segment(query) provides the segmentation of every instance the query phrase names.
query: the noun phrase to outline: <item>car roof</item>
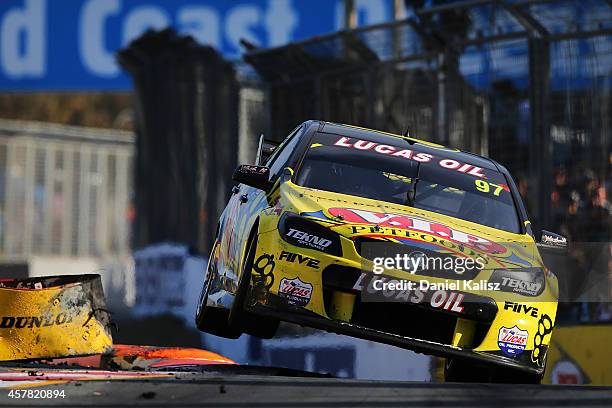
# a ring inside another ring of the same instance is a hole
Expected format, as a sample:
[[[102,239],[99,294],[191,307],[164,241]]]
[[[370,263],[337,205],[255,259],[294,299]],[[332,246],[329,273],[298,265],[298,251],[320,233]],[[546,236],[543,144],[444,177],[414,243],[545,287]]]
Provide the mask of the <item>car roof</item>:
[[[407,141],[411,146],[410,148],[418,152],[423,152],[474,165],[487,169],[503,172],[503,170],[492,160],[479,155],[447,147],[434,143],[401,135],[350,125],[319,121],[319,132],[335,134],[357,139],[368,140],[381,143],[393,143],[397,144],[401,141]]]

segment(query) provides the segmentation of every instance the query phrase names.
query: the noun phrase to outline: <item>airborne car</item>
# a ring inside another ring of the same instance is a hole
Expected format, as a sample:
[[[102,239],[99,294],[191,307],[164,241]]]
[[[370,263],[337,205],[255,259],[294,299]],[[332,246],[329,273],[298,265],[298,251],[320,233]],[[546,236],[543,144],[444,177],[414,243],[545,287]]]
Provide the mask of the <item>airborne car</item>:
[[[245,333],[265,338],[274,336],[280,320],[389,344],[446,358],[446,380],[479,381],[539,382],[543,374],[557,307],[558,287],[556,276],[545,268],[523,204],[508,170],[493,160],[409,137],[328,122],[308,121],[297,127],[277,148],[261,139],[256,164],[239,166],[233,176],[238,183],[220,219],[196,317],[198,329],[233,339]],[[541,239],[551,246],[563,246],[565,238],[543,230]]]

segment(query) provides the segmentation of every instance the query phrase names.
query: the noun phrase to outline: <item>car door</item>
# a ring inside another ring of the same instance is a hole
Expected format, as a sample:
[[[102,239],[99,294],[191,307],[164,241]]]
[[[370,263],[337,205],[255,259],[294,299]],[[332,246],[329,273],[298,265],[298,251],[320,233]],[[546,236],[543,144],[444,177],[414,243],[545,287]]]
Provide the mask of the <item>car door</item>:
[[[227,272],[236,275],[231,278],[238,278],[241,265],[242,258],[250,231],[259,213],[269,206],[269,194],[259,189],[241,184],[236,187],[228,205],[224,228],[227,241],[223,246],[227,251],[227,259],[226,268]],[[284,168],[291,158],[304,132],[305,125],[301,125],[294,129],[268,160],[265,165],[270,168],[270,180],[274,182],[278,179]]]

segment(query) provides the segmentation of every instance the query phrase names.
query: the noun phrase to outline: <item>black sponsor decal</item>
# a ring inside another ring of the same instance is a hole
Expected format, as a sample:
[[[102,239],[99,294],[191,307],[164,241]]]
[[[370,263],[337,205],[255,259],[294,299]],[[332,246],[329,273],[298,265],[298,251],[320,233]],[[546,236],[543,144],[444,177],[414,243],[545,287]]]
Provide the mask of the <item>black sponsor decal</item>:
[[[525,304],[513,302],[506,301],[504,305],[504,310],[510,310],[517,313],[521,314],[529,315],[533,317],[538,317],[539,313],[538,308],[534,306],[529,306]]]
[[[47,327],[69,323],[71,322],[73,317],[65,313],[60,313],[54,316],[53,315],[43,316],[5,316],[0,319],[0,329],[21,329],[38,327]]]
[[[316,222],[294,214],[289,213],[285,213],[279,221],[279,231],[284,240],[296,246],[313,249],[338,256],[340,256],[342,252],[340,240],[337,234],[330,230],[326,227]]]
[[[274,255],[268,254],[263,254],[256,260],[253,266],[253,281],[254,287],[269,290],[272,286],[274,282],[274,276],[273,274],[275,266]]]
[[[543,344],[545,336],[551,333],[553,328],[553,323],[551,318],[547,314],[543,314],[540,319],[538,323],[538,330],[534,337],[533,349],[531,358],[533,362],[537,364],[538,366],[543,367],[545,362],[546,354],[547,350],[547,346]]]
[[[310,234],[300,230],[292,228],[288,228],[287,237],[293,238],[299,245],[308,247],[323,251],[332,244],[332,241],[328,239],[320,237],[314,234]]]
[[[282,251],[279,257],[279,260],[284,260],[291,263],[297,263],[301,265],[305,265],[311,268],[315,269],[319,269],[319,260],[303,255],[290,252],[286,251]]]
[[[527,296],[538,296],[543,292],[545,283],[544,280],[544,274],[540,268],[529,268],[525,269],[518,269],[514,270],[510,269],[506,270],[498,270],[494,271],[489,282],[498,283],[501,291],[520,294]]]

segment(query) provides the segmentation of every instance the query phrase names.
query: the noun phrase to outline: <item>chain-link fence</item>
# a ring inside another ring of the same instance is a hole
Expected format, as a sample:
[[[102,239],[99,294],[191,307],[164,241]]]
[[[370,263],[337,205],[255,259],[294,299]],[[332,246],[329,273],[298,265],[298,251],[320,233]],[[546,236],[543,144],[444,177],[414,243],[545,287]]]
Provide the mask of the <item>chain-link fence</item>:
[[[269,99],[269,137],[281,140],[298,122],[313,118],[360,125],[400,133],[407,130],[415,137],[438,142],[492,157],[508,167],[518,179],[536,227],[564,228],[556,210],[559,204],[567,214],[571,202],[558,203],[554,194],[560,175],[567,175],[566,183],[577,185],[592,179],[599,186],[610,182],[612,58],[612,5],[602,0],[580,1],[498,1],[432,2],[449,4],[423,8],[413,7],[417,2],[406,2],[411,17],[400,21],[344,31],[274,49],[250,51],[245,57],[267,84]],[[575,190],[583,205],[590,200],[595,190],[581,191]]]
[[[48,255],[68,257],[102,257],[129,253],[131,182],[131,170],[133,151],[133,136],[131,132],[66,126],[35,122],[0,120],[0,255],[4,261],[23,261],[34,255]]]

